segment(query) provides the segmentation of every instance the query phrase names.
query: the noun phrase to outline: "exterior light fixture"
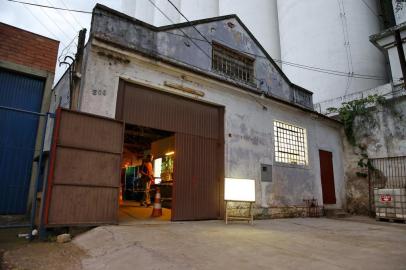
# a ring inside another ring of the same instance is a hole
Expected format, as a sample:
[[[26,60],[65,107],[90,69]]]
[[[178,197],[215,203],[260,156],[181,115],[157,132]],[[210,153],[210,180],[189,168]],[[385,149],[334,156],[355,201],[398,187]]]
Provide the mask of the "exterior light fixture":
[[[224,200],[227,201],[232,201],[251,202],[255,202],[255,180],[249,179],[248,179],[225,178],[225,185]]]
[[[176,153],[173,151],[169,151],[171,152],[168,152],[164,155],[169,156],[173,155]]]

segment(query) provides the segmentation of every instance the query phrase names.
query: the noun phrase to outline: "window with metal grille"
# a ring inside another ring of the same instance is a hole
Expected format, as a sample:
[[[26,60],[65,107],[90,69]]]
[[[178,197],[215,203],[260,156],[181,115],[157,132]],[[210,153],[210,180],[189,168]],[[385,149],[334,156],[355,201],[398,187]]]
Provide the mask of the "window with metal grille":
[[[234,50],[218,44],[213,42],[212,51],[212,70],[213,70],[226,76],[243,82],[253,84],[254,82],[254,59],[250,57],[235,51]]]
[[[300,165],[307,165],[307,145],[306,130],[302,128],[292,125],[277,121],[275,121],[274,124],[275,148],[275,161],[277,162],[293,164]]]

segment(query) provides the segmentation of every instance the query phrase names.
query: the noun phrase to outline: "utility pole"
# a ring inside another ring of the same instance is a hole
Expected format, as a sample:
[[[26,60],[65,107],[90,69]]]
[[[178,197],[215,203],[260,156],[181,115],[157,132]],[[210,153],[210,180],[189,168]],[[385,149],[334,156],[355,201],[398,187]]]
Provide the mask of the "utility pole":
[[[400,31],[398,28],[396,31],[395,29],[395,35],[396,45],[398,53],[400,64],[402,72],[403,80],[403,84],[404,88],[406,86],[405,82],[406,78],[406,62],[405,55],[403,47],[403,44],[401,36]]]
[[[86,29],[85,28],[79,31],[79,33],[77,51],[75,57],[75,59],[73,64],[72,77],[72,82],[70,90],[70,109],[74,110],[78,110],[78,105],[80,92],[81,76],[81,70],[83,61],[83,57],[85,42],[86,33]]]

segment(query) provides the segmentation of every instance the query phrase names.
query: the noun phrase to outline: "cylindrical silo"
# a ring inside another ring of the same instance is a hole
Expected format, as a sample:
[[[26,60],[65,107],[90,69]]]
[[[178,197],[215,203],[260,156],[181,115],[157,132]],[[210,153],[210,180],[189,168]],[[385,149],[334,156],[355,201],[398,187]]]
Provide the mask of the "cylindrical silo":
[[[132,0],[122,0],[121,2],[121,6],[122,6],[121,10],[128,15],[134,17],[135,15],[136,5],[136,1]]]
[[[273,59],[280,59],[280,48],[279,33],[277,4],[277,0],[252,0],[248,1],[244,0],[219,0],[219,15],[237,14],[238,16],[270,55]]]
[[[381,26],[378,18],[374,13],[379,14],[377,0],[356,1],[352,0],[277,0],[281,51],[281,57],[284,62],[282,66],[285,73],[291,81],[314,92],[314,101],[318,102],[338,97],[368,89],[384,84],[386,80],[385,63],[383,54],[372,45],[369,40],[370,35],[380,32]],[[341,76],[334,75],[326,73],[336,73],[320,70],[324,73],[309,70],[304,67],[295,67],[289,62],[324,69],[342,71],[350,74]],[[351,78],[351,74],[359,74],[376,76],[371,79]],[[375,9],[372,13],[370,8]]]
[[[218,0],[181,0],[180,7],[181,12],[185,15],[188,20],[195,20],[213,17],[215,17],[219,15],[219,9]],[[182,17],[180,18],[181,22],[185,22],[186,20]]]
[[[128,15],[136,18],[137,19],[150,24],[153,24],[154,22],[155,7],[148,1],[146,0],[122,0],[122,11]],[[151,1],[155,2],[155,0]]]
[[[154,20],[154,25],[157,26],[169,25],[175,23],[179,23],[180,21],[180,15],[178,11],[166,0],[155,0],[156,5],[167,15],[165,17],[159,10],[155,9]],[[180,6],[181,0],[171,0],[172,3],[180,10]],[[147,2],[149,1],[145,0],[143,0]]]

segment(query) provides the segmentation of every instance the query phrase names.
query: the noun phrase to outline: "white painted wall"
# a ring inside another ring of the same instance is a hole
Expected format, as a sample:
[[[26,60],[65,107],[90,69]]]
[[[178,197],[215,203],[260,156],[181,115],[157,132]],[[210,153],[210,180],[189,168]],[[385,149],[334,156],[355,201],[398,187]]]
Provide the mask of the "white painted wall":
[[[379,20],[366,6],[362,1],[346,0],[309,0],[305,1],[291,0],[278,0],[278,9],[282,60],[320,68],[386,77],[384,56],[369,41],[369,36],[380,32],[380,25]],[[335,76],[302,69],[283,64],[283,69],[285,73],[293,82],[314,92],[314,101],[317,102],[372,88],[385,83],[386,81],[359,79]],[[368,5],[378,13],[376,0],[365,0]]]
[[[288,105],[284,105],[268,99],[258,97],[242,91],[237,88],[168,66],[106,45],[95,40],[87,58],[86,75],[83,82],[81,104],[80,110],[87,112],[114,118],[116,106],[117,91],[120,78],[157,89],[214,104],[225,106],[225,177],[249,178],[256,179],[257,205],[271,206],[300,205],[304,197],[315,197],[322,201],[318,149],[323,149],[333,151],[337,201],[337,209],[344,205],[344,177],[342,159],[342,147],[339,126],[330,120],[320,119],[313,113],[308,113]],[[273,144],[273,120],[279,120],[297,125],[306,129],[308,135],[309,165],[303,168],[294,166],[274,163]],[[165,81],[176,83],[204,92],[205,96],[201,98],[183,93],[163,85]],[[125,56],[130,60],[130,64],[115,63],[97,54],[97,51],[108,49]],[[266,184],[260,182],[260,163],[274,164],[274,182]],[[93,89],[106,90],[106,96],[93,94]],[[264,104],[269,109],[265,112],[260,103]]]

